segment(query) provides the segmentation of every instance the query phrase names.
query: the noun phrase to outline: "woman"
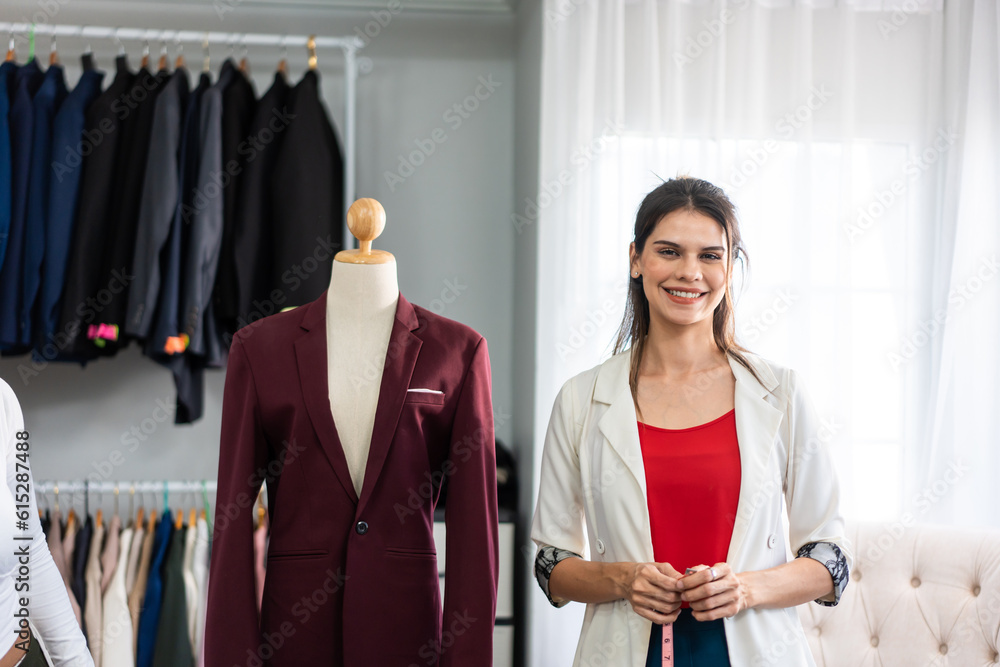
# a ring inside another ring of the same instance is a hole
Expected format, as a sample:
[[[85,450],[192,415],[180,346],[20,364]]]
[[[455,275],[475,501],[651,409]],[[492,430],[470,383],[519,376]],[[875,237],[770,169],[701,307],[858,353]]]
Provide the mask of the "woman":
[[[647,195],[638,210],[630,253],[629,298],[613,355],[608,361],[567,381],[556,399],[546,437],[532,538],[537,543],[536,578],[553,606],[582,601],[588,605],[574,665],[661,666],[661,637],[673,635],[674,664],[682,667],[814,665],[794,607],[811,600],[835,606],[847,582],[850,559],[833,465],[822,444],[831,434],[817,419],[796,373],[751,354],[735,343],[731,283],[734,262],[744,255],[734,208],[722,190],[703,180],[679,177],[663,184]],[[787,505],[788,532],[782,529],[783,502]],[[788,548],[798,556],[788,561]]]
[[[53,561],[40,525],[29,463],[33,444],[24,424],[23,416],[14,392],[6,382],[0,379],[0,459],[6,484],[0,484],[0,639],[0,667],[32,667],[48,665],[34,631],[40,632],[54,667],[94,667],[94,662],[70,604],[66,587]],[[30,630],[26,629],[25,609],[31,624]]]

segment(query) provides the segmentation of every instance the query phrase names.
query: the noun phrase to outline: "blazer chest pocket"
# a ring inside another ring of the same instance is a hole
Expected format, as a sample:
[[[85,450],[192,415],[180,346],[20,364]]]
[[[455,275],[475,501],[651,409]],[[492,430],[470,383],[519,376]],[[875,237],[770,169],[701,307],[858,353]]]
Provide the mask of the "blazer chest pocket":
[[[312,559],[324,557],[328,556],[328,551],[324,550],[317,550],[312,550],[275,551],[268,551],[267,557],[267,561],[278,560],[282,561],[304,559]]]
[[[410,404],[417,404],[439,406],[445,405],[445,393],[436,391],[420,391],[408,390],[403,403]]]

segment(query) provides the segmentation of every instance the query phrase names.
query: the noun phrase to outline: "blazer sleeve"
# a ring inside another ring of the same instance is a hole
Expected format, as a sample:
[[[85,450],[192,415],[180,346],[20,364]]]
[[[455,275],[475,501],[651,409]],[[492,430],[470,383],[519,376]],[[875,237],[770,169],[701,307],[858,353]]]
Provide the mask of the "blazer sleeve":
[[[454,644],[441,653],[440,667],[489,667],[492,663],[498,575],[498,516],[494,428],[491,393],[491,374],[486,340],[480,339],[467,372],[459,395],[448,462],[449,476],[446,509],[446,568],[442,632],[454,634]]]
[[[585,554],[586,547],[584,489],[580,468],[579,449],[580,434],[575,421],[575,400],[571,379],[561,389],[554,403],[544,443],[540,472],[538,497],[531,530],[531,537],[538,547],[536,561],[544,548],[551,546],[562,552]],[[550,598],[553,604],[561,606],[569,602]]]
[[[789,442],[785,490],[785,498],[788,510],[790,547],[793,553],[798,553],[806,544],[823,542],[837,545],[846,560],[846,565],[849,569],[852,563],[851,547],[846,537],[845,523],[840,507],[840,489],[834,461],[827,446],[834,435],[834,426],[820,420],[807,392],[793,371],[789,371],[790,383],[788,415]]]
[[[237,334],[232,343],[224,390],[216,509],[213,531],[205,637],[205,665],[224,665],[243,664],[249,655],[255,655],[261,645],[254,579],[253,506],[262,483],[259,471],[267,468],[267,444],[260,422],[259,405],[254,378],[241,337]]]

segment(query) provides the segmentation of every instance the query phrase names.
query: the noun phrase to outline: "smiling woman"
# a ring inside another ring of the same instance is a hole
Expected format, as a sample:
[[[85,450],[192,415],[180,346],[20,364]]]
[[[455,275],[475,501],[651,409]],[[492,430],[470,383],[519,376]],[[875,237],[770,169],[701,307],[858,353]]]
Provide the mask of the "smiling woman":
[[[534,573],[553,606],[580,601],[588,604],[574,665],[590,664],[596,657],[622,667],[677,665],[740,667],[758,664],[777,641],[789,647],[776,667],[814,665],[794,607],[811,600],[835,606],[848,581],[850,555],[839,505],[839,487],[828,452],[811,446],[821,425],[795,372],[758,357],[736,343],[731,282],[734,262],[745,258],[734,207],[722,189],[697,178],[675,178],[647,194],[637,213],[630,255],[628,301],[612,359],[567,381],[557,397],[545,441],[532,537],[538,546]],[[627,635],[629,650],[611,659],[604,649]]]

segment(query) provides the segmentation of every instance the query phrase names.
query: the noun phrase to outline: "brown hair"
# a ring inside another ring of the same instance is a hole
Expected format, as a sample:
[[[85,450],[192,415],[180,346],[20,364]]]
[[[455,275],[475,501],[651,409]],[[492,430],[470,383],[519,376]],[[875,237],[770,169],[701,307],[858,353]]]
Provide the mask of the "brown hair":
[[[744,266],[748,264],[739,229],[735,208],[722,189],[704,180],[685,176],[668,180],[646,195],[637,212],[634,230],[635,255],[641,254],[647,240],[663,217],[677,210],[695,211],[713,219],[721,226],[725,234],[728,251],[726,257],[727,282],[724,297],[715,310],[713,316],[713,332],[715,341],[719,348],[747,369],[760,382],[760,377],[744,355],[748,350],[735,341],[734,303],[731,290],[732,268],[738,259]],[[642,277],[633,278],[630,273],[627,303],[614,348],[614,355],[631,346],[631,363],[629,381],[634,402],[638,405],[636,397],[639,369],[650,324],[649,303],[644,291]]]

